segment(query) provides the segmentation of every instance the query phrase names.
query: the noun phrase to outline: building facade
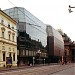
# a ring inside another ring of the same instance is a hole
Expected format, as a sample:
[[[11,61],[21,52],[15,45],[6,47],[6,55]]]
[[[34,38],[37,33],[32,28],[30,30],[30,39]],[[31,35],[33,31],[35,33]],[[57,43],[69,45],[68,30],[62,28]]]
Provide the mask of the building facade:
[[[49,62],[58,62],[60,58],[61,61],[62,57],[63,55],[64,57],[64,43],[62,37],[59,32],[52,27],[53,26],[47,25],[47,48],[48,52]]]
[[[73,41],[72,43],[71,39],[67,36],[68,35],[64,33],[63,37],[62,35],[64,42],[64,48],[65,52],[64,53],[65,57],[64,58],[66,62],[66,63],[70,63],[70,62],[74,63],[75,61],[75,42]]]
[[[42,62],[43,63],[47,56],[47,52],[46,48],[47,44],[47,38],[46,29],[46,25],[37,18],[24,8],[20,7],[16,7],[12,8],[4,10],[4,12],[5,12],[10,16],[17,21],[18,36],[17,39],[18,37],[17,45],[18,43],[17,49],[18,47],[18,60],[19,64],[27,64],[32,63],[33,64],[38,62],[39,63],[38,61],[40,61],[40,64]],[[40,58],[39,60],[39,56],[40,54]],[[37,52],[40,51],[39,53]]]
[[[64,42],[64,47],[65,53],[64,51],[65,57],[65,61],[67,62],[71,62],[71,45],[72,41],[71,40],[67,35],[67,34],[64,33],[64,35],[62,35]]]
[[[0,11],[0,67],[5,67],[8,65],[6,64],[11,64],[13,66],[17,66],[17,41],[16,37],[17,35],[15,30],[13,29],[16,29],[16,21],[14,20],[9,16],[1,10]],[[9,61],[9,59],[10,59],[10,60]]]
[[[74,63],[75,63],[75,41],[73,41],[70,45],[70,61]]]
[[[65,63],[72,62],[72,56],[71,58],[72,54],[72,50],[70,49],[73,49],[73,45],[74,46],[70,38],[69,39],[69,35],[68,37],[66,33],[65,33],[60,29],[58,29],[58,31],[62,36],[64,43],[64,59]]]

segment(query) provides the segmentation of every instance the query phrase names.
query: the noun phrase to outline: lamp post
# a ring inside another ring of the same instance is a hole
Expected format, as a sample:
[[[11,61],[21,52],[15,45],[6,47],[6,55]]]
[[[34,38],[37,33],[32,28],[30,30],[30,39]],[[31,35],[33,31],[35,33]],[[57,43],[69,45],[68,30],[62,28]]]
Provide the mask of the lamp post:
[[[39,49],[36,53],[38,54],[39,60],[38,58],[40,64],[40,57],[41,51]]]
[[[34,62],[35,58],[34,56],[33,59],[33,67],[35,62],[35,60]]]
[[[44,59],[44,65],[45,63],[45,57]]]

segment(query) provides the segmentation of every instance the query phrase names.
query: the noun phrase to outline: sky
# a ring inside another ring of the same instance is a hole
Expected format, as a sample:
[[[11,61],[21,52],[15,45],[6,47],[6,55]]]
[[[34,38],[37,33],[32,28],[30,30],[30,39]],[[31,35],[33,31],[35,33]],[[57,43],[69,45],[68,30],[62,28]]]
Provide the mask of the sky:
[[[60,29],[64,31],[63,32],[67,34],[71,39],[73,41],[75,41],[75,10],[73,7],[72,11],[74,12],[70,13],[69,13],[68,9],[70,8],[68,7],[69,5],[74,6],[75,6],[75,0],[0,0],[0,7],[2,10],[10,8],[17,6],[18,7],[24,7],[26,9],[35,16],[43,22],[43,23],[51,25],[52,27],[56,29]]]

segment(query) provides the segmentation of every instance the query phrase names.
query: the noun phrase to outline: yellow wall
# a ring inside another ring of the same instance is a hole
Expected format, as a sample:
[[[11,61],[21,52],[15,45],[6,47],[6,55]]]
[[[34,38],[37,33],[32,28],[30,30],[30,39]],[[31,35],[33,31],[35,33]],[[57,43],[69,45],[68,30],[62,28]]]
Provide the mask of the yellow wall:
[[[0,10],[0,67],[3,67],[5,65],[6,67],[6,57],[9,57],[9,53],[11,53],[12,60],[12,64],[13,66],[17,66],[17,31],[15,30],[16,28],[16,22],[4,13]],[[5,52],[5,61],[3,61],[3,52]],[[2,37],[2,33],[3,29],[1,28],[4,28],[4,38]],[[15,53],[15,61],[13,61],[13,53]],[[4,21],[4,22],[2,25],[1,22],[2,18]],[[11,29],[8,28],[8,23],[10,23],[10,27]],[[10,35],[10,41],[9,39],[9,35],[8,37],[9,33],[10,32],[11,32]],[[13,36],[14,33],[14,42],[12,37]],[[12,27],[13,25],[14,29],[12,31]],[[4,50],[3,48],[4,45]]]

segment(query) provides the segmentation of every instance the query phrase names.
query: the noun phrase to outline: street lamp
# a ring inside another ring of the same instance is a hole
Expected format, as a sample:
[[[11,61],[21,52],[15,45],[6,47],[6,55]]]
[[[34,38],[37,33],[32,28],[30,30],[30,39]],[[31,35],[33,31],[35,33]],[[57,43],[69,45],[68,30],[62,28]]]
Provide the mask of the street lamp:
[[[69,13],[74,12],[70,9],[72,8],[67,9],[69,10]]]
[[[69,10],[68,8],[69,12],[69,13],[73,12],[71,9],[71,8],[75,8],[75,7],[72,7],[70,4],[69,6]]]
[[[39,49],[36,53],[38,54],[39,60],[38,58],[40,64],[40,57],[41,51]]]
[[[35,60],[34,62],[35,58],[34,56],[33,59],[33,67],[35,62]]]

